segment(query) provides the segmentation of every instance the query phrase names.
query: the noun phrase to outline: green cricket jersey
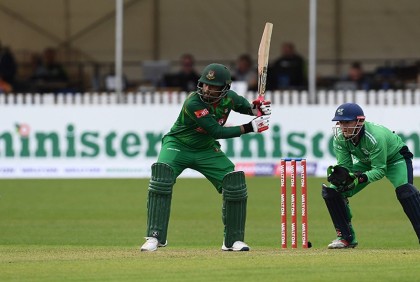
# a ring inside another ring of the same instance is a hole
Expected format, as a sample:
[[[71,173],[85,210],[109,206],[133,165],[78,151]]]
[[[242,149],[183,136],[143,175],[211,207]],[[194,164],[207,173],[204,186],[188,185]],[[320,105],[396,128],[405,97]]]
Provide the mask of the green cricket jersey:
[[[229,90],[226,96],[217,103],[210,105],[203,102],[197,92],[192,92],[187,96],[180,113],[176,121],[169,132],[165,136],[176,139],[176,141],[180,142],[184,145],[193,149],[205,149],[214,147],[217,139],[224,139],[241,136],[241,131],[240,126],[224,127],[229,115],[232,110],[239,113],[249,115],[253,115],[251,108],[251,104],[243,97],[238,95],[235,91]]]
[[[367,175],[369,182],[372,182],[380,179],[384,177],[387,169],[387,165],[391,164],[403,159],[403,157],[400,153],[401,148],[406,145],[399,136],[384,126],[370,122],[365,122],[361,133],[361,137],[358,144],[354,145],[351,141],[345,140],[342,134],[334,138],[333,144],[337,159],[337,164],[345,167],[352,171],[353,163],[360,162],[372,168],[368,171],[363,172]]]

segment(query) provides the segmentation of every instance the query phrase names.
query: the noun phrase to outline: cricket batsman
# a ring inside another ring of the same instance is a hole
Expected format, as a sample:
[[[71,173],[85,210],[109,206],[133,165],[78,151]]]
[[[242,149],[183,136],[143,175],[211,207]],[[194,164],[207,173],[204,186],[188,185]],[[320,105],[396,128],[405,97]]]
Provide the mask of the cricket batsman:
[[[152,165],[151,177],[148,190],[146,242],[141,246],[141,251],[154,251],[167,245],[167,234],[170,212],[173,186],[178,176],[187,168],[194,169],[205,176],[222,196],[223,203],[222,212],[222,219],[224,226],[224,241],[222,247],[222,251],[249,251],[249,247],[244,241],[247,204],[247,189],[244,172],[234,170],[234,165],[223,152],[217,139],[224,139],[236,137],[249,133],[260,133],[269,129],[269,119],[271,112],[271,102],[255,100],[250,104],[246,99],[230,89],[231,81],[230,71],[223,65],[214,63],[205,67],[198,81],[197,90],[189,94],[185,100],[179,115],[171,129],[162,139],[162,145],[157,162]],[[224,127],[231,111],[256,117],[260,111],[262,115],[253,119],[248,123],[242,125],[229,127]]]
[[[334,134],[333,147],[337,160],[337,165],[328,167],[327,178],[330,183],[329,187],[322,184],[322,196],[325,202],[337,234],[337,238],[328,245],[329,249],[355,248],[358,243],[355,232],[351,222],[352,216],[348,199],[362,190],[370,183],[380,180],[385,176],[392,184],[396,192],[396,196],[413,227],[420,241],[420,193],[413,184],[413,172],[412,161],[413,155],[399,136],[384,126],[366,121],[363,110],[357,103],[345,103],[338,107],[332,120],[337,123],[333,128]]]

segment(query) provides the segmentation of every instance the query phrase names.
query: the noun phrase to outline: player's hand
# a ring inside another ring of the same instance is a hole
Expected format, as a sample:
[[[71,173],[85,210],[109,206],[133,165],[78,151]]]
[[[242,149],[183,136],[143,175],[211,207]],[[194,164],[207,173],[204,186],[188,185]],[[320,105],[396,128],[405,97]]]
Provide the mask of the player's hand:
[[[364,183],[368,181],[367,175],[361,172],[356,172],[354,173],[349,173],[350,177],[354,180],[352,182],[346,185],[342,185],[339,189],[340,191],[338,192],[343,192],[348,191],[353,189],[358,185],[362,183]]]
[[[259,133],[269,129],[269,120],[270,116],[265,115],[256,118],[251,121],[250,124],[252,126],[253,132]]]
[[[358,181],[358,177],[357,177],[346,168],[342,166],[338,165],[334,166],[329,166],[327,169],[327,178],[328,182],[329,182],[336,187],[337,191],[342,192],[348,191],[351,190],[356,187],[356,186],[359,182]]]
[[[260,100],[257,99],[252,102],[252,112],[254,116],[265,115],[271,115],[271,101],[261,100]]]
[[[344,185],[339,186],[337,190],[340,192],[344,192],[349,191],[353,189],[359,184],[359,180],[357,176],[353,173],[351,173],[350,171],[349,176],[352,180],[353,181],[349,183]]]

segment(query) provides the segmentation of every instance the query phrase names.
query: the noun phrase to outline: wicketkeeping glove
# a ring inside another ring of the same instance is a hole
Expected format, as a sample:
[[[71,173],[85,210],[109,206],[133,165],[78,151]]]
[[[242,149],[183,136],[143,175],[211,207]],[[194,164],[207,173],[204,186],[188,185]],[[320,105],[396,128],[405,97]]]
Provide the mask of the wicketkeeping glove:
[[[257,99],[252,102],[252,112],[254,116],[258,116],[259,112],[263,113],[261,114],[264,115],[271,115],[271,101],[267,101],[263,100],[261,101]]]
[[[255,118],[250,122],[246,124],[243,125],[245,131],[244,133],[254,132],[259,133],[264,131],[268,129],[269,127],[269,120],[270,116],[261,116]]]
[[[348,191],[354,189],[359,183],[359,178],[354,174],[350,172],[347,168],[337,165],[335,166],[329,166],[327,169],[327,180],[332,184],[337,187],[337,191],[342,192]]]

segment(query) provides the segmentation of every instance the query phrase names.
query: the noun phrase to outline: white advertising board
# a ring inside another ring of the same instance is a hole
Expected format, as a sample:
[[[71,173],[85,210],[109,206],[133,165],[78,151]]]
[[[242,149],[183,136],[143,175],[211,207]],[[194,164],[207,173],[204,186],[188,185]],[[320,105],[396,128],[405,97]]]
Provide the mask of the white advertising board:
[[[168,131],[178,116],[181,105],[42,105],[34,106],[16,105],[0,107],[0,178],[127,178],[148,177],[150,173],[150,165],[156,161],[162,135]],[[303,157],[308,159],[308,174],[325,176],[326,166],[336,163],[331,148],[332,129],[333,123],[331,119],[335,111],[335,106],[273,106],[273,111],[270,130],[260,134],[248,134],[236,139],[220,140],[222,148],[237,166],[237,169],[245,170],[249,175],[271,175],[276,173],[277,165],[281,157]],[[363,106],[367,119],[384,125],[404,136],[410,149],[415,155],[414,163],[415,175],[420,175],[420,111],[414,106],[385,107]],[[230,117],[226,126],[249,122],[253,117],[233,114]],[[196,172],[187,170],[181,176],[199,176]]]

